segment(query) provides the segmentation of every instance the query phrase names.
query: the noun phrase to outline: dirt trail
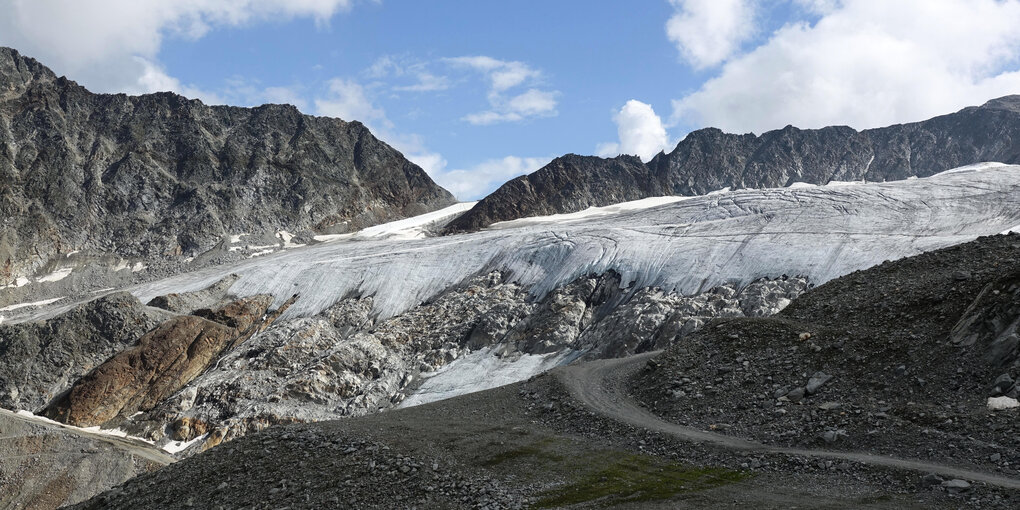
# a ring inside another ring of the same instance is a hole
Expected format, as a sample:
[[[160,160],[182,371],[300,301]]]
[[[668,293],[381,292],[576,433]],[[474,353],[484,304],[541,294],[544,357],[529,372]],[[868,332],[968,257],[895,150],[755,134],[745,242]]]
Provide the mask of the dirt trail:
[[[781,454],[851,461],[875,466],[896,468],[936,474],[946,477],[963,479],[1011,489],[1020,489],[1020,480],[996,474],[928,461],[901,458],[858,452],[850,452],[770,446],[754,441],[667,422],[642,407],[627,395],[625,384],[628,377],[660,352],[652,352],[625,358],[602,360],[565,367],[554,371],[559,380],[563,383],[573,396],[600,414],[630,425],[674,436],[684,440],[702,443],[710,443],[724,448],[761,453]]]

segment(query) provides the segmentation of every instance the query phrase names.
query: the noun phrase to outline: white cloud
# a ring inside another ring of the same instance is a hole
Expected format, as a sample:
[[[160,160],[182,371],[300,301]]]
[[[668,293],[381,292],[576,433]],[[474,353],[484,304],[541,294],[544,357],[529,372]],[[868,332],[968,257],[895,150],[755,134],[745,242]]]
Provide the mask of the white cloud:
[[[401,152],[406,158],[419,166],[436,182],[455,195],[459,200],[466,201],[475,200],[487,194],[508,180],[518,176],[530,173],[548,164],[554,158],[550,157],[525,157],[509,156],[502,158],[490,159],[469,167],[452,169],[447,168],[448,162],[442,155],[427,148],[422,136],[415,134],[397,134],[384,129],[375,134]]]
[[[510,98],[506,98],[502,96],[490,96],[490,102],[493,107],[492,110],[467,115],[463,119],[474,125],[487,125],[504,122],[514,122],[533,117],[551,116],[556,114],[557,103],[556,99],[557,93],[535,89],[530,89],[525,92]]]
[[[450,88],[451,84],[448,77],[435,74],[429,70],[429,63],[404,56],[385,55],[379,58],[367,69],[362,73],[365,77],[376,80],[385,80],[391,78],[413,77],[415,81],[408,85],[390,85],[393,91],[402,92],[430,92],[446,90]]]
[[[1020,73],[1016,69],[1020,54],[1020,0],[969,0],[846,0],[825,7],[831,9],[815,23],[791,23],[776,31],[762,46],[729,61],[716,77],[703,84],[699,90],[674,102],[674,120],[697,126],[712,125],[728,131],[762,131],[792,124],[809,129],[834,124],[848,124],[859,129],[922,119],[986,101],[994,97],[1020,92]]]
[[[166,36],[198,39],[217,26],[238,26],[260,21],[310,17],[323,24],[336,13],[350,8],[354,0],[197,0],[175,1],[153,0],[0,0],[0,45],[12,46],[52,67],[57,73],[70,75],[86,86],[100,92],[144,93],[168,89],[183,93],[196,92],[166,74],[155,59]]]
[[[465,201],[478,199],[505,182],[515,177],[533,172],[549,163],[553,159],[549,157],[524,157],[508,156],[503,158],[487,160],[468,168],[449,170],[441,169],[430,172],[430,176],[438,183],[452,193],[459,199]]]
[[[348,121],[359,121],[369,126],[378,123],[378,127],[385,128],[393,127],[383,109],[374,105],[363,86],[354,80],[335,78],[329,81],[327,95],[314,100],[316,115],[335,117]]]
[[[426,71],[420,71],[415,73],[417,82],[411,85],[399,86],[393,88],[397,91],[422,92],[429,92],[447,90],[450,86],[449,79],[443,76],[438,76]]]
[[[541,79],[542,73],[521,62],[500,60],[486,56],[468,56],[444,59],[447,63],[456,66],[469,68],[484,74],[490,83],[487,98],[491,109],[463,116],[463,120],[475,125],[487,125],[506,122],[515,122],[537,117],[557,116],[557,91],[542,90],[534,86]],[[529,84],[533,86],[521,94],[510,93],[510,89]]]
[[[670,149],[670,141],[665,127],[661,119],[654,111],[651,105],[635,100],[630,100],[614,115],[613,119],[617,126],[619,142],[602,144],[597,147],[597,154],[603,157],[608,157],[624,154],[636,155],[646,162],[661,151]]]
[[[699,69],[714,66],[723,62],[740,49],[741,44],[751,38],[755,31],[754,21],[755,7],[753,0],[669,0],[676,12],[668,21],[666,27],[668,38],[675,43],[686,60],[694,67]]]

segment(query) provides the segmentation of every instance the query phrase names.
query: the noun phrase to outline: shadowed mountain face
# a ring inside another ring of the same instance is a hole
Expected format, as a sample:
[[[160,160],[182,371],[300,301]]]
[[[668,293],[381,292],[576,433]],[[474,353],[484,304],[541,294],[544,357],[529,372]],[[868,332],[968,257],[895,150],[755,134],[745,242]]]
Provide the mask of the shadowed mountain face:
[[[633,157],[623,156],[611,159],[568,155],[557,159],[536,172],[511,180],[449,225],[447,232],[476,230],[496,222],[524,217],[570,212],[653,196],[676,195],[700,195],[720,189],[784,187],[796,182],[823,184],[833,181],[880,181],[929,176],[948,169],[983,161],[1020,162],[1020,96],[1008,96],[930,120],[861,131],[844,126],[805,131],[791,126],[759,135],[733,135],[711,128],[691,132],[670,154],[660,153],[645,165]]]
[[[210,106],[168,92],[138,96],[95,94],[11,49],[0,49],[0,287],[43,268],[52,258],[75,251],[149,260],[193,256],[212,248],[223,236],[248,233],[271,235],[277,231],[327,233],[344,232],[437,209],[455,202],[452,196],[394,149],[376,138],[361,123],[303,115],[293,106],[269,105],[253,108]]]

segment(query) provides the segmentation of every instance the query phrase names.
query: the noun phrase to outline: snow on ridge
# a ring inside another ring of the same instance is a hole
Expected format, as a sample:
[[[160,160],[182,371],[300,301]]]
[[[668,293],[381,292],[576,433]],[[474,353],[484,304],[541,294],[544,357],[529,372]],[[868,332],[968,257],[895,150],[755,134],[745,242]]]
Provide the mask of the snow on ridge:
[[[545,223],[558,223],[596,218],[627,212],[639,211],[675,203],[693,197],[681,196],[660,196],[618,203],[607,206],[591,207],[578,212],[521,218],[493,223],[487,229],[499,229],[516,228]]]
[[[347,239],[361,239],[389,237],[396,239],[420,239],[425,237],[424,228],[431,224],[462,214],[473,207],[478,202],[461,202],[448,207],[424,214],[377,225],[352,233],[314,236],[314,240],[321,242],[332,242]]]

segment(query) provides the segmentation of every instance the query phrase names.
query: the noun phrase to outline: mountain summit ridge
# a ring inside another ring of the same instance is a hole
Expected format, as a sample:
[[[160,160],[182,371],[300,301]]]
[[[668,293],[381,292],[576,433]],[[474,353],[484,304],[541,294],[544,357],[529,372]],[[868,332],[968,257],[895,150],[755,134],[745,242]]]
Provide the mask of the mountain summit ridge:
[[[450,193],[433,182],[423,170],[374,135],[360,122],[304,115],[291,105],[265,105],[253,108],[213,106],[169,92],[130,96],[123,94],[96,94],[10,48],[0,48],[0,229],[0,289],[24,277],[53,271],[70,253],[82,257],[114,257],[148,264],[165,262],[177,264],[210,251],[230,235],[249,234],[253,245],[274,243],[277,232],[342,233],[435,210],[456,202]]]
[[[818,129],[802,129],[790,126],[760,134],[730,134],[711,127],[690,132],[670,153],[661,152],[644,165],[634,157],[622,173],[619,158],[563,159],[558,159],[531,174],[509,181],[448,226],[447,233],[476,230],[497,222],[524,217],[570,212],[647,197],[701,195],[721,189],[786,187],[796,182],[823,184],[833,181],[882,181],[929,176],[952,168],[989,161],[1011,164],[1020,162],[1020,95],[1011,95],[923,121],[858,131],[848,126],[831,126]]]

